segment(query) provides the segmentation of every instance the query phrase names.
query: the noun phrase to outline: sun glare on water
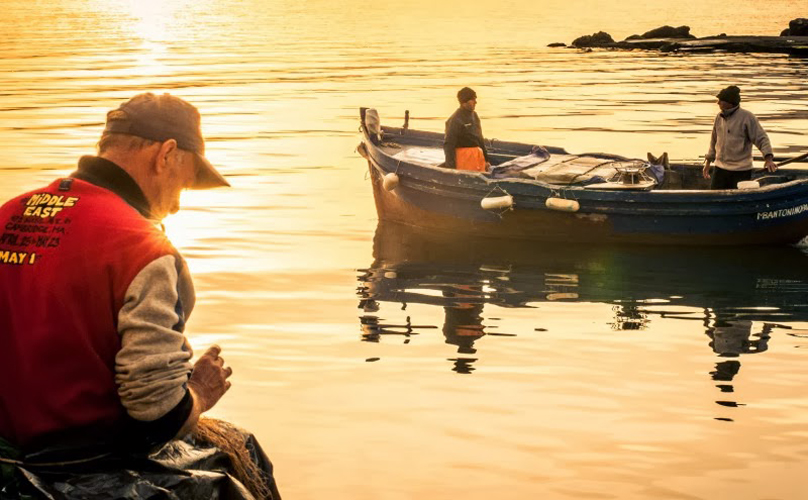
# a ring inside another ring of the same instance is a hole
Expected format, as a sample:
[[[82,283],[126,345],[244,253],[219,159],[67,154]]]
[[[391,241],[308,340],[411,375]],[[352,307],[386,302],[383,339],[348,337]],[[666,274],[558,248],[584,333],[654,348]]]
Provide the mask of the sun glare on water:
[[[130,14],[135,22],[137,32],[143,39],[156,40],[164,39],[171,34],[178,23],[193,6],[193,2],[186,0],[127,0],[126,5]]]
[[[167,63],[169,46],[179,41],[193,38],[196,34],[193,21],[194,14],[204,2],[193,2],[189,0],[127,0],[118,7],[124,21],[124,30],[141,43],[135,56],[136,64],[133,73],[138,76],[147,77],[160,77],[176,72]]]

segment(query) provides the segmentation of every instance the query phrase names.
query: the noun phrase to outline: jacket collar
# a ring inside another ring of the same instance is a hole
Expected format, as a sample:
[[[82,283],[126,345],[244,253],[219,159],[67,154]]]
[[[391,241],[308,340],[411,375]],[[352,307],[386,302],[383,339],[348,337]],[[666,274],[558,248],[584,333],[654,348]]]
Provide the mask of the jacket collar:
[[[471,111],[461,106],[459,106],[455,116],[459,116],[462,120],[470,122],[475,122],[476,120],[475,115],[476,117],[476,111]]]
[[[726,119],[733,115],[740,107],[740,105],[739,105],[724,111],[722,110],[720,113],[722,117]]]
[[[102,188],[112,191],[134,208],[145,218],[151,219],[150,205],[143,192],[135,181],[129,174],[116,164],[106,159],[95,156],[84,156],[80,158],[77,170],[70,174],[70,177],[85,181]]]

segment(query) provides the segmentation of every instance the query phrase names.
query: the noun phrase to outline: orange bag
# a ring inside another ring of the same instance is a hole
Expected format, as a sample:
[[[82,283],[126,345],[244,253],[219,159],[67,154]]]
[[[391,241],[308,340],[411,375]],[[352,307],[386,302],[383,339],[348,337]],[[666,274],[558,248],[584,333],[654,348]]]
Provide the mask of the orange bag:
[[[467,170],[485,172],[486,170],[486,164],[484,155],[482,149],[478,147],[465,147],[463,148],[456,148],[456,166],[458,170]]]

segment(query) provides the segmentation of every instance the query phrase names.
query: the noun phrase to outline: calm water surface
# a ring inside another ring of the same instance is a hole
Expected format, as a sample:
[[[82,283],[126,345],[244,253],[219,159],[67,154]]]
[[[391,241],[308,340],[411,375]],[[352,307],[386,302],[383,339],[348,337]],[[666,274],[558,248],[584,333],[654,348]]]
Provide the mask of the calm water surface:
[[[106,111],[139,91],[169,91],[195,102],[202,110],[210,157],[230,178],[234,189],[184,194],[185,210],[167,220],[168,231],[195,273],[199,302],[187,330],[197,349],[218,341],[235,370],[234,387],[213,413],[254,430],[271,454],[285,498],[403,499],[428,498],[802,499],[808,496],[804,473],[808,450],[808,256],[803,249],[722,250],[550,246],[515,247],[502,242],[453,242],[377,224],[365,162],[356,152],[359,106],[377,107],[385,123],[399,125],[407,108],[414,128],[438,130],[455,107],[454,92],[465,84],[476,88],[486,136],[566,147],[570,152],[605,151],[636,157],[666,151],[675,159],[696,159],[705,152],[715,111],[714,92],[730,83],[742,86],[745,105],[761,118],[779,156],[796,155],[806,150],[808,61],[780,55],[686,55],[550,49],[545,45],[605,29],[617,40],[665,24],[690,24],[693,34],[778,34],[791,19],[806,15],[804,0],[736,1],[705,0],[649,3],[570,0],[475,2],[417,0],[410,2],[207,0],[5,0],[0,25],[0,201],[71,170],[80,155],[93,152]]]

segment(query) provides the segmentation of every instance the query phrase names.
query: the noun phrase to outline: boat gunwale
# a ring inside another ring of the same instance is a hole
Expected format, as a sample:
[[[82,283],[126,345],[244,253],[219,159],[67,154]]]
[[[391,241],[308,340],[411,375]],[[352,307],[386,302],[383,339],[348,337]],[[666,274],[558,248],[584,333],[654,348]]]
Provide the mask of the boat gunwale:
[[[377,168],[387,173],[392,172],[422,181],[439,184],[438,190],[456,191],[448,188],[458,188],[471,190],[478,193],[512,185],[543,189],[551,193],[570,194],[569,198],[584,201],[613,203],[618,202],[655,204],[660,203],[691,204],[695,202],[721,205],[731,203],[753,204],[782,201],[804,191],[804,197],[808,203],[808,190],[798,189],[808,184],[808,177],[775,184],[766,185],[751,189],[737,190],[683,189],[621,190],[600,190],[595,187],[557,185],[538,180],[513,177],[496,179],[482,173],[445,168],[435,165],[428,165],[397,159],[384,150],[383,144],[377,144],[365,133],[365,142],[370,144],[370,148],[389,162],[397,164],[394,169],[376,162]],[[436,140],[444,135],[436,132],[404,129],[382,126],[383,130],[405,131],[405,134],[394,134],[400,136],[405,135],[410,137],[422,135]],[[460,181],[468,181],[466,186],[451,186],[442,180],[433,178],[434,175],[442,177],[454,177]],[[495,141],[499,144],[513,145],[522,150],[529,150],[533,145],[522,143],[507,143]],[[586,153],[587,156],[610,158],[624,158],[619,156],[602,153]],[[683,163],[672,164],[684,168],[700,168],[699,164]],[[516,193],[508,193],[515,196],[536,197],[540,194]],[[560,154],[569,154],[562,148],[552,147],[552,150],[565,152]],[[406,166],[406,172],[401,171],[401,166]],[[755,212],[760,210],[754,209],[743,212]],[[473,184],[485,184],[478,187]]]

